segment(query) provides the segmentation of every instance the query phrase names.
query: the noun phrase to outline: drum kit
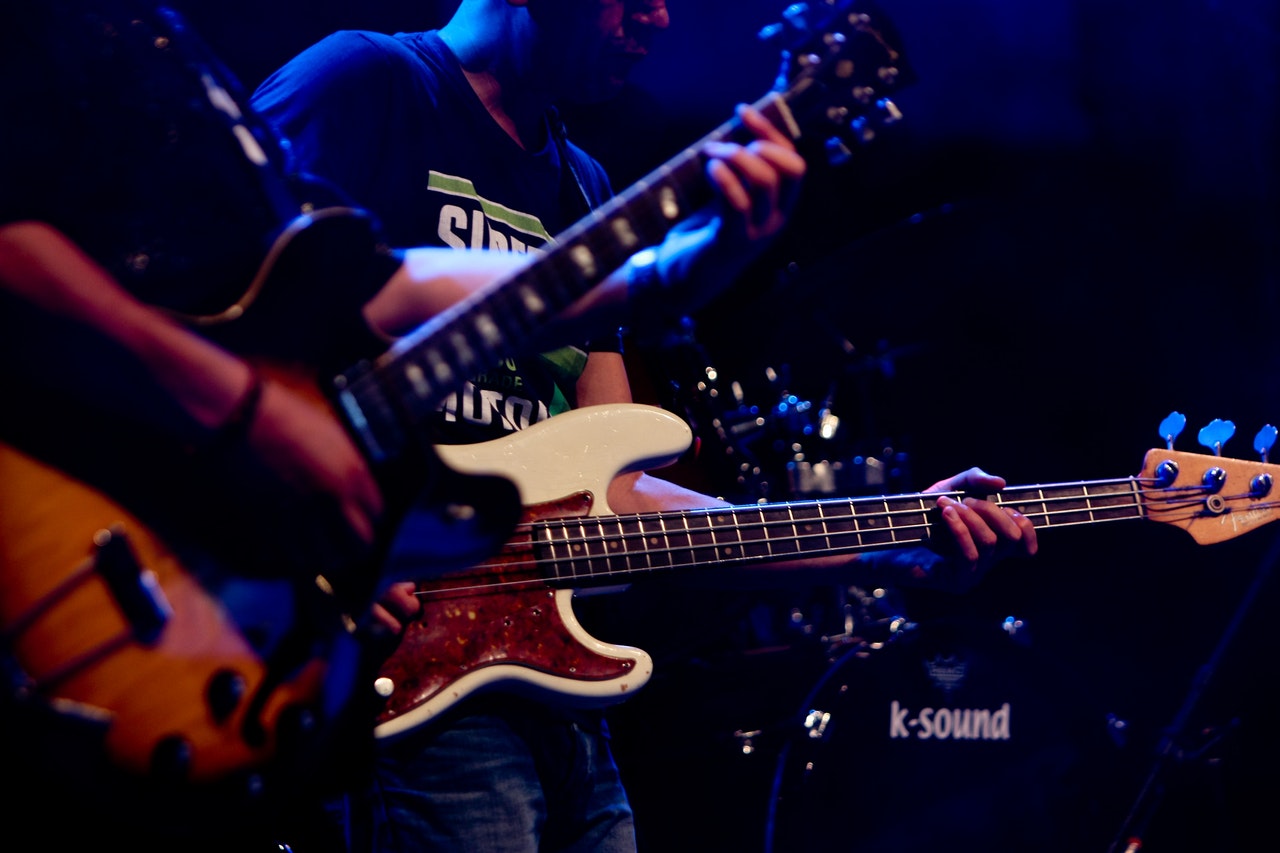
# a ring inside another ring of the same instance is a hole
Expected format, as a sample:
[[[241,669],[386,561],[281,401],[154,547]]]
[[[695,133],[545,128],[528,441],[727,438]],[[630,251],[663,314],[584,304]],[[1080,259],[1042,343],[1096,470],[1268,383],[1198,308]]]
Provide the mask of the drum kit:
[[[841,340],[842,346],[850,356],[841,375],[831,382],[822,401],[817,404],[791,391],[791,367],[764,367],[756,383],[724,376],[708,357],[704,348],[688,333],[667,353],[674,363],[698,365],[692,375],[671,379],[669,407],[685,416],[700,444],[699,458],[723,496],[734,504],[902,492],[910,488],[909,456],[888,440],[864,437],[874,429],[865,393],[857,406],[861,427],[845,418],[836,404],[850,374],[888,371],[895,353],[880,353],[852,358],[853,345]]]
[[[640,721],[641,737],[628,766],[655,765],[656,794],[636,785],[637,812],[672,815],[688,808],[687,820],[674,820],[671,844],[688,849],[893,851],[1024,849],[1056,853],[1086,849],[1130,851],[1166,791],[1165,776],[1177,763],[1160,754],[1128,814],[1124,813],[1151,758],[1142,750],[1153,731],[1140,706],[1111,707],[1125,675],[1081,658],[1072,633],[1077,615],[1056,599],[1031,599],[1030,617],[1002,612],[999,589],[956,595],[831,583],[807,588],[718,590],[710,610],[703,596],[689,605],[688,618],[663,622],[662,631],[687,622],[698,635],[657,666],[654,688],[677,702],[642,696],[621,707]],[[645,365],[671,380],[664,406],[682,415],[694,431],[698,470],[711,480],[703,489],[739,505],[915,492],[905,441],[884,439],[864,409],[893,396],[865,378],[892,380],[894,351],[854,352],[816,403],[800,391],[788,365],[730,376],[719,368],[687,328]],[[1179,765],[1180,781],[1211,777],[1218,753],[1207,749]],[[1215,814],[1186,817],[1192,830],[1216,833]],[[1278,544],[1254,586],[1280,562]],[[1191,714],[1182,712],[1175,728],[1180,734]],[[654,724],[664,711],[671,725]]]
[[[855,354],[853,345],[842,339],[840,345],[848,357],[841,375],[830,383],[818,404],[793,392],[790,366],[764,367],[757,382],[724,376],[688,327],[665,350],[673,368],[667,406],[685,417],[695,435],[699,467],[710,480],[709,490],[736,505],[911,492],[910,456],[892,440],[877,437],[869,441],[854,432],[868,433],[870,402],[863,393],[858,401],[857,422],[836,405],[849,376],[866,372],[891,372],[892,353]],[[773,625],[765,625],[757,618],[751,631],[760,646],[784,646],[817,640],[831,656],[856,645],[866,653],[883,647],[911,626],[900,614],[901,600],[894,590],[838,585],[820,590],[818,597],[782,605]]]
[[[905,615],[912,597],[896,589],[834,584],[802,590],[773,591],[746,608],[736,631],[738,661],[727,663],[730,670],[756,667],[758,675],[732,683],[769,684],[768,712],[739,700],[724,703],[731,716],[714,738],[723,749],[756,764],[755,784],[767,778],[768,806],[757,832],[767,851],[799,849],[926,850],[948,839],[971,837],[978,846],[998,827],[1005,840],[1046,848],[1049,839],[1016,833],[1035,824],[1030,792],[1066,772],[1072,746],[1063,739],[1072,728],[1045,697],[1025,622],[1007,614],[986,619],[943,615],[914,620]],[[909,455],[895,442],[852,435],[867,419],[837,406],[843,375],[817,404],[794,392],[789,368],[766,368],[756,385],[724,376],[690,334],[683,341],[686,351],[666,350],[676,364],[697,364],[693,375],[672,381],[670,406],[687,418],[697,439],[699,468],[710,472],[721,496],[737,504],[912,492]],[[851,359],[845,372],[877,369],[886,356]],[[917,819],[926,807],[941,817],[932,834]],[[786,662],[769,669],[770,654]]]

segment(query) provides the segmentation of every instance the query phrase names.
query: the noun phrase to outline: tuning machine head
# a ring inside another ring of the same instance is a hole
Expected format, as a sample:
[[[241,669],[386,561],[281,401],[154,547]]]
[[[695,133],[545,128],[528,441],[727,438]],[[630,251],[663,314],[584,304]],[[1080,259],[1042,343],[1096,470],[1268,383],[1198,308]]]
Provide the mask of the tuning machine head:
[[[1253,446],[1255,451],[1259,454],[1261,461],[1267,462],[1270,450],[1274,445],[1277,437],[1277,428],[1272,425],[1268,424],[1263,426],[1255,436]]]
[[[759,38],[781,49],[781,63],[773,91],[784,98],[796,116],[813,118],[826,131],[814,138],[825,146],[826,160],[836,165],[851,157],[855,150],[875,140],[883,128],[899,121],[903,114],[890,97],[897,89],[914,81],[914,74],[898,45],[897,33],[870,0],[816,0],[806,3],[793,3],[784,10],[779,21],[760,30]]]
[[[1198,440],[1201,445],[1213,451],[1214,455],[1222,456],[1222,450],[1227,441],[1235,434],[1236,428],[1233,422],[1215,419],[1199,431]]]

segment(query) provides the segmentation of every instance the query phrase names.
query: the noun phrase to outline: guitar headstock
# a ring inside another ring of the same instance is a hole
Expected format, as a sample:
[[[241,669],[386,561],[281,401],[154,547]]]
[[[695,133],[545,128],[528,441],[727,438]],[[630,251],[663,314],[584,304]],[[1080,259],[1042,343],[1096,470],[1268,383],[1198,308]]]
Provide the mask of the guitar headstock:
[[[1280,517],[1280,493],[1275,482],[1280,468],[1267,462],[1233,459],[1207,454],[1156,448],[1147,452],[1138,482],[1147,519],[1183,528],[1200,544],[1214,544],[1251,532]]]
[[[847,158],[852,148],[872,141],[880,129],[901,119],[901,114],[889,96],[914,79],[891,25],[868,0],[814,0],[786,7],[779,22],[764,28],[759,37],[781,49],[782,63],[774,88],[787,102],[793,115],[809,136],[815,125],[823,131],[830,160]]]

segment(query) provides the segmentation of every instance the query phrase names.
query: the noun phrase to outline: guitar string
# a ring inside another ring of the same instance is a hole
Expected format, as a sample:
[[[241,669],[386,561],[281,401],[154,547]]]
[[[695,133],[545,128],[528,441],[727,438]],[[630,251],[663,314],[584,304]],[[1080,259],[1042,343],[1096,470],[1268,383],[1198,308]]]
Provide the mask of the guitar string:
[[[714,530],[708,527],[649,531],[637,530],[611,535],[580,537],[571,542],[543,540],[535,544],[545,546],[613,542],[644,538],[686,538],[687,544],[600,554],[576,554],[554,559],[533,557],[523,562],[503,561],[478,563],[476,569],[494,568],[517,571],[546,563],[569,564],[615,559],[647,554],[656,557],[672,553],[720,550],[729,545],[772,545],[828,539],[857,539],[857,542],[821,549],[826,553],[838,554],[895,544],[910,544],[921,541],[925,536],[903,543],[882,541],[862,542],[863,537],[909,533],[932,528],[932,524],[915,523],[868,530],[831,530],[770,539],[740,540],[730,543],[722,541],[694,541],[697,535],[714,535]],[[664,513],[645,515],[562,519],[523,525],[527,532],[554,527],[564,529],[589,525],[620,525],[625,520],[633,523],[662,518]],[[1131,493],[1105,495],[1109,498],[1123,498],[1125,503],[1060,510],[1025,513],[1034,523],[1039,518],[1048,526],[1054,516],[1072,516],[1117,509],[1136,509],[1138,500]],[[770,522],[759,522],[749,525],[735,525],[735,529],[797,526],[794,518]],[[873,514],[877,518],[925,515],[932,510],[921,508]],[[509,543],[503,549],[509,553],[522,554],[536,543],[519,544]],[[710,511],[692,510],[684,513],[664,514],[682,519],[714,514]],[[815,524],[837,521],[848,521],[851,517],[837,517],[806,519]],[[706,561],[695,561],[687,564],[670,563],[654,569],[683,568]],[[1079,502],[1080,496],[1070,498],[1046,499],[1036,503]],[[633,569],[625,571],[608,571],[597,573],[603,576],[640,571]],[[541,582],[533,579],[523,579],[511,583],[524,584]],[[770,559],[780,559],[794,554],[770,554]],[[756,508],[733,508],[740,513],[754,512]],[[1095,519],[1076,523],[1089,523],[1094,520],[1124,520],[1126,516],[1113,519]],[[1199,501],[1183,500],[1185,506],[1197,505]],[[1165,514],[1177,506],[1159,510]],[[871,516],[856,516],[853,521]],[[729,508],[721,508],[721,512],[729,512]],[[1072,526],[1059,522],[1057,526]]]
[[[584,544],[642,539],[686,540],[685,544],[624,550],[601,554],[579,553],[556,558],[530,556],[526,559],[482,561],[472,570],[453,576],[458,585],[451,585],[448,575],[428,582],[435,587],[416,591],[418,595],[454,595],[495,589],[548,586],[552,581],[597,580],[625,575],[690,568],[710,562],[705,559],[676,560],[673,555],[727,551],[719,561],[746,562],[768,562],[815,553],[803,551],[803,543],[828,539],[828,546],[817,550],[818,554],[841,555],[878,548],[919,543],[929,538],[918,533],[932,529],[932,523],[915,523],[869,530],[829,530],[792,536],[723,542],[697,541],[695,537],[715,535],[712,528],[670,528],[585,537],[573,541]],[[1140,515],[1083,518],[1120,509],[1146,513],[1168,524],[1196,520],[1202,501],[1194,497],[1208,490],[1200,486],[1180,489],[1186,496],[1168,497],[1169,489],[1150,490],[1142,487],[1135,491],[1089,496],[1076,495],[1022,502],[1042,504],[1046,509],[1023,513],[1037,526],[1068,526],[1126,520]],[[795,503],[623,516],[597,516],[529,523],[519,527],[527,532],[551,528],[631,524],[668,517],[710,516],[718,512],[736,514],[804,505]],[[583,574],[560,572],[554,577],[506,578],[509,574],[534,571],[545,564],[588,567]],[[815,524],[861,519],[847,516],[754,523],[753,528],[794,527],[805,521]],[[565,542],[532,541],[507,543],[501,552],[520,556],[538,547],[573,544]],[[608,568],[610,561],[627,560],[648,556],[650,565],[644,567]],[[921,508],[874,514],[880,518],[927,515],[933,509]],[[743,555],[742,547],[767,547],[769,555]],[[896,542],[879,537],[910,533],[914,537],[908,542]],[[1265,510],[1278,506],[1276,502],[1254,503],[1252,509]],[[796,550],[774,554],[775,547],[790,544],[797,546]],[[1228,504],[1249,498],[1248,494],[1223,497]],[[1049,509],[1050,504],[1076,503],[1068,509]],[[1073,522],[1054,521],[1063,516],[1082,518]],[[592,563],[606,565],[604,569],[590,570]],[[932,500],[947,493],[927,493]],[[864,541],[874,533],[877,541]],[[1097,504],[1100,499],[1110,499],[1109,503]]]
[[[717,525],[710,520],[725,516],[762,516],[760,521],[740,522],[730,526],[735,530],[753,530],[802,525],[844,522],[865,523],[869,528],[862,531],[839,531],[839,533],[861,532],[870,535],[913,528],[892,525],[895,518],[933,513],[936,508],[924,505],[942,496],[959,498],[962,494],[943,492],[878,500],[850,499],[846,502],[826,500],[698,509],[652,513],[558,518],[523,523],[516,528],[519,533],[531,533],[537,530],[558,528],[564,530],[591,525],[617,527],[618,533],[575,537],[570,543],[594,544],[671,533],[661,529],[663,519],[670,518],[682,521],[698,519],[703,521],[703,526],[687,529],[685,533],[714,533]],[[1038,505],[1046,509],[1040,512],[1028,510],[1022,513],[1032,519],[1122,508],[1138,508],[1140,501],[1132,490],[1086,495],[1034,498],[1026,500],[998,500],[1002,506]],[[858,503],[869,504],[883,502],[887,509],[880,512],[857,512]],[[1048,511],[1049,505],[1088,502],[1090,506]],[[888,504],[913,502],[919,505],[909,509],[891,509]],[[794,513],[808,509],[820,511],[814,516],[799,516]],[[655,524],[660,528],[657,532],[644,530],[645,524]],[[890,523],[885,527],[873,526],[884,519]],[[836,510],[836,514],[822,512],[827,506]],[[841,514],[841,509],[853,509],[852,515]],[[1187,498],[1186,503],[1199,503],[1199,499]],[[624,526],[639,526],[636,530],[623,530]],[[762,517],[766,515],[782,516],[771,520]],[[1106,481],[1111,485],[1128,481]],[[565,544],[558,541],[542,544]]]

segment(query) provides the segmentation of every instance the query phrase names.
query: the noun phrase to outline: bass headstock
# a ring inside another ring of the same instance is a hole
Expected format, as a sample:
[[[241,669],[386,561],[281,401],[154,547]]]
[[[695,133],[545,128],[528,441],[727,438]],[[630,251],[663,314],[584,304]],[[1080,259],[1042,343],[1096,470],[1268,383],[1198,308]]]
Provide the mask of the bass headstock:
[[[1264,426],[1255,436],[1254,449],[1260,456],[1259,461],[1221,457],[1223,447],[1236,431],[1231,421],[1215,420],[1199,431],[1199,442],[1212,453],[1183,452],[1171,449],[1174,441],[1185,425],[1185,417],[1175,411],[1162,422],[1160,431],[1168,446],[1147,451],[1138,481],[1142,494],[1145,513],[1150,520],[1174,525],[1187,531],[1200,544],[1211,544],[1228,540],[1252,531],[1280,517],[1280,498],[1276,483],[1280,468],[1268,462],[1269,453],[1278,433],[1272,425]]]
[[[915,79],[900,46],[897,32],[875,6],[866,0],[816,0],[788,5],[778,22],[761,29],[760,38],[781,50],[781,66],[773,90],[784,98],[805,137],[822,133],[829,160],[838,161],[848,157],[852,149],[875,139],[880,129],[899,120],[902,114],[889,96]]]

